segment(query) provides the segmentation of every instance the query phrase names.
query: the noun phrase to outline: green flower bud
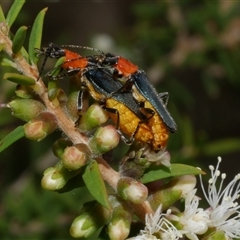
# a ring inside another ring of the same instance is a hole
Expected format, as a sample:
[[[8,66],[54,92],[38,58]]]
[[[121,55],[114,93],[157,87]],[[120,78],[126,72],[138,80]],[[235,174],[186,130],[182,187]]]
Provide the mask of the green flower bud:
[[[113,222],[112,220],[108,226],[108,232],[110,239],[115,240],[124,240],[129,235],[130,231],[130,224],[127,220],[123,218],[119,218],[118,216],[114,216]]]
[[[195,188],[196,184],[196,177],[193,175],[183,175],[185,176],[175,177],[171,184],[173,186],[173,190],[181,190],[182,194],[181,195],[182,198],[186,196],[189,192]]]
[[[34,92],[33,92],[32,88],[18,84],[16,88],[15,93],[17,97],[25,99],[29,99],[33,97],[34,96]]]
[[[64,138],[61,138],[54,142],[53,146],[52,144],[52,149],[55,156],[59,158],[62,158],[62,156],[66,147],[72,146],[72,142],[71,141]]]
[[[52,81],[54,80],[50,81],[49,79],[48,84],[48,96],[50,101],[53,101],[56,97],[57,99],[57,92],[58,90],[57,81]]]
[[[138,204],[144,202],[148,196],[148,190],[146,186],[139,182],[134,179],[127,177],[123,177],[119,179],[117,186],[117,191],[120,197],[124,199],[124,200],[128,200],[136,204]]]
[[[78,171],[70,171],[64,168],[62,164],[63,163],[58,163],[55,167],[51,167],[45,170],[41,182],[42,187],[47,190],[50,190],[55,191],[53,190],[58,190],[64,187],[68,181],[70,179],[77,175],[80,172]]]
[[[40,141],[50,134],[56,129],[57,125],[56,121],[55,120],[55,116],[52,114],[48,112],[42,112],[34,119],[29,121],[29,122],[24,125],[24,132],[26,137],[32,140],[35,140]]]
[[[79,119],[79,111],[77,107],[78,96],[79,94],[79,90],[74,92],[73,92],[68,96],[67,105],[67,113],[70,117],[71,118],[75,121]]]
[[[162,204],[162,208],[163,210],[167,210],[172,204],[182,198],[196,186],[196,177],[193,175],[185,175],[183,176],[177,177],[172,180],[165,185],[159,188],[159,190],[151,194],[148,199],[154,211],[155,210],[156,210],[160,204]]]
[[[108,232],[110,239],[115,240],[122,240],[126,239],[129,234],[130,230],[131,223],[132,219],[132,215],[133,215],[131,210],[126,208],[125,204],[124,206],[120,201],[118,201],[116,197],[114,196],[110,196],[111,199],[110,200],[111,204],[114,206],[113,209],[112,217],[110,222],[108,225]],[[115,197],[115,198],[113,201],[113,199]]]
[[[111,211],[104,207],[99,204],[97,204],[97,205],[93,207],[88,211],[83,213],[74,220],[71,226],[70,231],[71,236],[75,238],[86,238],[90,236],[95,232],[102,226],[108,222],[111,216]]]
[[[114,126],[110,125],[107,126],[98,128],[93,137],[90,139],[89,144],[89,145],[92,150],[94,154],[102,154],[109,151],[118,145],[120,139],[118,134]]]
[[[108,116],[106,112],[97,104],[93,104],[88,108],[87,112],[83,114],[79,122],[79,128],[83,131],[88,131],[93,129],[98,126],[99,126],[107,121],[109,117]]]
[[[65,185],[67,182],[63,176],[62,175],[62,174],[57,171],[55,167],[50,167],[44,171],[44,175],[41,182],[41,186],[46,190],[52,190],[52,191],[60,189],[65,186]]]
[[[88,148],[83,144],[76,144],[78,145],[67,147],[64,151],[64,152],[62,156],[62,162],[64,167],[70,170],[76,170],[82,167],[87,164],[88,158]]]
[[[48,95],[49,99],[54,106],[57,107],[61,104],[59,103],[66,103],[67,101],[67,97],[63,90],[59,88],[58,89],[57,81],[49,81],[48,84]]]
[[[36,117],[42,112],[45,110],[45,106],[40,102],[36,100],[30,99],[14,99],[8,104],[12,111],[13,116],[25,121],[28,121]]]
[[[65,106],[68,100],[68,98],[66,94],[63,89],[59,88],[58,87],[57,94],[57,99],[58,99],[60,104]]]
[[[229,239],[225,234],[223,231],[217,231],[209,235],[202,238],[202,240],[229,240]]]
[[[180,190],[173,190],[172,187],[167,184],[168,185],[163,186],[160,190],[150,195],[148,199],[149,202],[154,211],[156,211],[156,210],[161,203],[162,205],[162,209],[165,210],[166,210],[174,203],[181,198],[182,191]]]

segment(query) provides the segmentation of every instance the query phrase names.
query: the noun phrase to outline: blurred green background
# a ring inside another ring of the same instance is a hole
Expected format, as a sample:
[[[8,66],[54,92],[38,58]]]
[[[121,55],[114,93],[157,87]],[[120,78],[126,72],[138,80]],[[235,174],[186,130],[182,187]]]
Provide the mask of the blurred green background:
[[[168,107],[178,126],[178,132],[170,136],[168,147],[173,162],[184,163],[200,167],[206,170],[209,164],[216,165],[218,155],[222,156],[223,160],[221,167],[222,171],[226,172],[228,181],[239,172],[240,164],[240,66],[240,1],[113,1],[44,1],[27,1],[12,30],[14,32],[22,25],[31,26],[38,12],[45,7],[48,7],[43,35],[43,46],[47,46],[50,41],[59,44],[70,44],[85,45],[99,48],[104,51],[121,55],[129,59],[147,72],[149,78],[159,92],[168,91],[170,96]],[[56,132],[40,143],[22,139],[0,154],[0,239],[72,239],[68,232],[71,222],[79,213],[82,203],[91,198],[84,189],[78,189],[68,193],[60,194],[41,189],[40,183],[43,171],[58,161],[51,151],[51,145],[62,133]],[[17,126],[23,123],[12,117],[9,109],[0,109],[0,139]],[[7,103],[13,94],[15,85],[8,82],[0,81],[0,103]],[[12,1],[1,1],[1,5],[5,13],[9,8]],[[2,79],[3,68],[1,68],[0,74]]]

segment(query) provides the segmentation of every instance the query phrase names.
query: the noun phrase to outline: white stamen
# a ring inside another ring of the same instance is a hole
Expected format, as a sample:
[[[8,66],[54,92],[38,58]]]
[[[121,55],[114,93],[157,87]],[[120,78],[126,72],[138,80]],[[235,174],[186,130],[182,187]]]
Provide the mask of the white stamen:
[[[226,238],[240,238],[240,207],[236,201],[239,197],[240,193],[240,185],[239,178],[240,174],[236,175],[232,181],[224,188],[224,184],[223,183],[226,178],[226,174],[220,172],[219,167],[222,159],[218,156],[218,162],[215,171],[213,166],[208,166],[211,171],[211,177],[209,181],[208,191],[206,192],[203,185],[202,179],[200,175],[200,182],[204,195],[210,206],[210,218],[209,227],[215,227],[217,230],[225,232]],[[217,188],[216,184],[220,175],[221,174],[219,187]]]

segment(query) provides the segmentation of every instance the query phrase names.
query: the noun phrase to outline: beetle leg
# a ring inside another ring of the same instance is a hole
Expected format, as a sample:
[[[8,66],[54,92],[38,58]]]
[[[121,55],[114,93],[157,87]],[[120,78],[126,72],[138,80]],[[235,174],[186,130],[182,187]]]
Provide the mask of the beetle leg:
[[[118,110],[112,108],[108,108],[104,106],[103,105],[103,109],[110,113],[118,115],[117,116],[117,119],[116,128],[118,131],[120,127],[119,120],[120,118]]]
[[[140,110],[142,122],[143,124],[143,122],[147,122],[150,118],[152,118],[155,113],[152,109],[148,108],[145,108],[145,102],[143,101],[139,101],[133,96],[134,99],[138,105]]]
[[[165,106],[168,104],[169,94],[168,92],[161,92],[163,93],[158,93],[158,97],[162,100]]]
[[[51,75],[53,71],[47,73],[47,77],[48,76],[50,80],[57,80],[62,79],[67,76],[73,76],[77,74],[78,72],[79,74],[80,68],[73,68],[75,69],[71,69],[64,73],[65,74],[60,74],[55,76]]]
[[[140,108],[141,115],[142,113],[144,119],[140,122],[143,122],[141,123],[146,122],[153,117],[155,113],[152,109],[143,107]]]
[[[103,109],[108,112],[114,114],[118,115],[117,116],[117,118],[116,129],[119,134],[121,138],[124,142],[124,143],[128,145],[132,144],[132,143],[134,139],[133,137],[132,139],[132,135],[130,139],[127,139],[123,134],[120,129],[119,119],[120,119],[119,113],[118,110],[112,108],[108,108],[103,106]],[[134,134],[135,136],[135,131]]]
[[[77,103],[77,107],[78,111],[81,111],[83,107],[83,98],[85,90],[86,89],[81,89],[78,93]]]

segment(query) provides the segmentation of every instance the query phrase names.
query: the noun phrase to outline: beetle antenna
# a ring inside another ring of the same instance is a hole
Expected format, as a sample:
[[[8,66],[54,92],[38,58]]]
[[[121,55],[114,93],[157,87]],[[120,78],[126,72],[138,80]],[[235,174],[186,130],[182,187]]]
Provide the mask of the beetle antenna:
[[[38,57],[42,55],[45,55],[41,68],[39,72],[39,77],[38,75],[37,82],[41,76],[47,61],[47,60],[50,56],[50,54],[53,48],[53,43],[50,43],[48,46],[48,47],[40,49],[36,48],[35,49],[37,53],[37,55]]]
[[[61,45],[61,47],[66,48],[64,47],[72,48],[76,48],[89,50],[93,51],[98,52],[101,54],[104,54],[104,52],[96,48],[94,48],[86,46],[72,45]]]

